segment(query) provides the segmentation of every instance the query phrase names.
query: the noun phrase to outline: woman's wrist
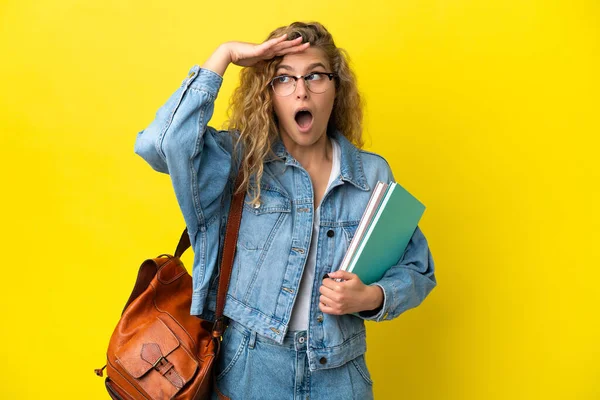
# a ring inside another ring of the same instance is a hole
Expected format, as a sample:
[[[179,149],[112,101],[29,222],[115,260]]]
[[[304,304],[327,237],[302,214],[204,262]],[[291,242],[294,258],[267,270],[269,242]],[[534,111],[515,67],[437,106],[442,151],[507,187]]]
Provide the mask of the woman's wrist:
[[[369,301],[367,303],[369,307],[368,310],[374,310],[379,309],[382,307],[384,299],[384,294],[382,288],[378,285],[370,285],[367,287],[369,291],[369,295],[368,297]]]
[[[202,66],[203,69],[207,69],[212,71],[223,77],[224,74],[228,66],[231,62],[231,54],[227,45],[227,43],[223,43],[218,47],[206,61]]]

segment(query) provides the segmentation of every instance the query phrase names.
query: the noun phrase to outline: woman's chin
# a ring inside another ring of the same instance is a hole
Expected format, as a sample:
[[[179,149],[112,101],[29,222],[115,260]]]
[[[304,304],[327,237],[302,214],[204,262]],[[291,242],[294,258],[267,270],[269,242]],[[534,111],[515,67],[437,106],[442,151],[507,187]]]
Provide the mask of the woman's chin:
[[[281,130],[280,134],[282,138],[287,137],[283,140],[284,144],[302,146],[311,146],[318,142],[322,135],[326,130],[323,126],[323,129],[319,129],[319,126],[313,123],[310,124],[309,129],[302,128],[298,124],[294,123],[293,125],[289,127],[285,130]],[[322,134],[317,133],[322,131]]]
[[[299,130],[295,132],[290,138],[294,142],[298,145],[305,146],[309,146],[313,145],[319,141],[321,135],[317,134],[316,131],[312,129],[306,132],[303,132]]]

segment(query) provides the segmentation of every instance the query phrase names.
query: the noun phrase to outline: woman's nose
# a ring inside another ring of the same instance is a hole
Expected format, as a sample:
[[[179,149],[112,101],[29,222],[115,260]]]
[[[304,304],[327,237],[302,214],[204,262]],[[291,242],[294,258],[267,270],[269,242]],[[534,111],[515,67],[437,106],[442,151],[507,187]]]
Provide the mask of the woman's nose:
[[[307,98],[308,96],[309,91],[307,86],[307,82],[303,79],[298,79],[297,83],[296,84],[296,89],[295,93],[298,98]]]

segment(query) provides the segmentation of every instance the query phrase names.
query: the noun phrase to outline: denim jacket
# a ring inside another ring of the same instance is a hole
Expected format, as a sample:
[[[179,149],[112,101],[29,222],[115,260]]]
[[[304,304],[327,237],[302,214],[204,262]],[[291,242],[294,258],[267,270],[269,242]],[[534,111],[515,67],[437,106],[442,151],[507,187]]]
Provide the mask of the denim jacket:
[[[318,241],[316,263],[309,319],[307,350],[310,370],[338,367],[367,351],[364,320],[382,321],[394,319],[403,312],[419,305],[436,285],[433,260],[426,239],[418,226],[401,259],[376,284],[384,291],[384,301],[379,310],[338,316],[325,314],[319,310],[319,289],[323,275],[338,268],[353,236],[377,180],[388,182],[394,180],[390,167],[382,156],[358,149],[337,131],[331,136],[339,142],[341,152],[340,173],[324,194],[320,209],[320,227],[318,237],[312,237],[314,212],[313,188],[309,174],[287,151],[280,140],[273,145],[273,156],[265,160],[259,206],[249,206],[250,196],[246,195],[232,273],[224,310],[225,316],[281,344],[287,329],[312,239]],[[222,79],[220,75],[195,65],[175,92],[157,112],[151,124],[137,135],[135,151],[157,171],[169,174],[187,227],[194,253],[192,314],[207,319],[214,319],[219,265],[227,217],[238,166],[233,161],[233,138],[229,131],[220,131],[208,126]]]

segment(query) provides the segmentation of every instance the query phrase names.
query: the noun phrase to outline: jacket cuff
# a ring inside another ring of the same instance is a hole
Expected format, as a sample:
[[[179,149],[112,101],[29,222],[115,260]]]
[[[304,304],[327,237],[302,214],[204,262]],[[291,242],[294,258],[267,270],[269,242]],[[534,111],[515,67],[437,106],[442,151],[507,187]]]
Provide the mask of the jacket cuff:
[[[365,320],[377,321],[378,322],[383,320],[388,319],[388,310],[391,303],[390,298],[393,294],[393,290],[390,288],[386,289],[385,284],[381,282],[379,283],[373,283],[372,285],[379,286],[382,290],[384,295],[384,299],[382,304],[379,308],[372,310],[358,312],[358,316]]]
[[[219,90],[222,84],[223,78],[213,71],[199,67],[198,65],[194,65],[189,71],[187,78],[182,81],[182,86],[188,86],[193,89],[206,92],[214,98],[216,98]]]

